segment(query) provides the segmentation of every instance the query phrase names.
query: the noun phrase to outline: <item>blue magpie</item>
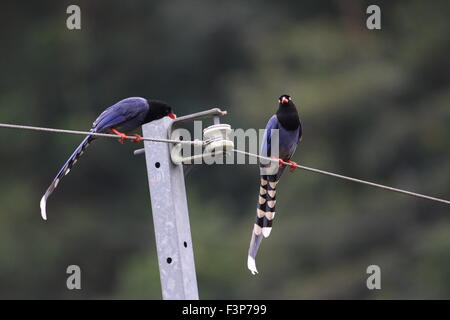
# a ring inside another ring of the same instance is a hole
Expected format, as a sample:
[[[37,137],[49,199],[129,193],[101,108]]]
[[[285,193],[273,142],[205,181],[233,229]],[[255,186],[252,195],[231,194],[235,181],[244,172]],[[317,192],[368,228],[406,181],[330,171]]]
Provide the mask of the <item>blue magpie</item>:
[[[171,106],[162,101],[154,100],[149,100],[139,97],[131,97],[122,100],[104,110],[93,123],[92,128],[89,130],[93,133],[113,133],[122,137],[118,141],[123,144],[126,138],[126,133],[134,130],[146,123],[168,116],[173,119],[175,119]],[[46,203],[48,198],[59,184],[62,178],[68,174],[75,164],[83,154],[87,148],[96,138],[89,134],[75,150],[62,167],[46,191],[40,202],[41,214],[43,219],[47,220],[46,209]],[[138,135],[132,135],[137,138],[132,142],[140,142],[142,137]]]
[[[256,212],[256,218],[253,229],[248,255],[247,267],[253,274],[258,273],[255,260],[260,245],[263,237],[267,238],[271,234],[273,220],[275,215],[276,193],[276,187],[285,168],[284,162],[291,163],[289,171],[295,171],[297,164],[290,160],[293,155],[302,136],[302,125],[295,105],[289,95],[284,94],[280,96],[278,109],[275,115],[270,118],[266,126],[265,134],[261,148],[261,155],[270,158],[278,157],[279,164],[274,166],[272,162],[266,162],[260,161],[260,186]],[[274,145],[272,140],[274,132],[278,132],[278,155],[273,152],[276,146]]]

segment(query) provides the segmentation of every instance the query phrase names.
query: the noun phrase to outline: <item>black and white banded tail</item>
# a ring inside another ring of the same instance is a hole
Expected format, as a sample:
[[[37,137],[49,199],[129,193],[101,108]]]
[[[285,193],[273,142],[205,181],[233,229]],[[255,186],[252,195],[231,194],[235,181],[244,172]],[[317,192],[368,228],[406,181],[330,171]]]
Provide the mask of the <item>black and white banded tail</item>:
[[[276,194],[276,186],[279,179],[279,175],[261,175],[261,179],[256,214],[256,218],[253,229],[251,241],[248,254],[248,267],[252,274],[257,273],[255,258],[263,237],[267,238],[271,234],[273,220],[275,216]]]
[[[47,220],[46,209],[46,203],[49,196],[51,195],[58,185],[63,177],[67,175],[71,170],[80,157],[81,157],[86,149],[89,145],[95,138],[91,136],[87,136],[82,142],[75,150],[60,170],[50,185],[42,198],[40,202],[41,215],[44,220]]]

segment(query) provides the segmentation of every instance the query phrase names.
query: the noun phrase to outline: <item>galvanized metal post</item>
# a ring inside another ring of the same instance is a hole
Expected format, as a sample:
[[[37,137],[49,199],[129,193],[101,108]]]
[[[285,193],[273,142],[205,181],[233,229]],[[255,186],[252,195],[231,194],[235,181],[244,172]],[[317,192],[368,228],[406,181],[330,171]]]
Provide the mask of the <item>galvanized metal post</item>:
[[[193,250],[183,170],[183,165],[174,165],[171,160],[169,143],[145,141],[144,145],[150,192],[159,267],[163,299],[192,300],[199,300]],[[160,120],[145,124],[142,128],[144,137],[159,138],[167,139],[172,120],[167,117]]]

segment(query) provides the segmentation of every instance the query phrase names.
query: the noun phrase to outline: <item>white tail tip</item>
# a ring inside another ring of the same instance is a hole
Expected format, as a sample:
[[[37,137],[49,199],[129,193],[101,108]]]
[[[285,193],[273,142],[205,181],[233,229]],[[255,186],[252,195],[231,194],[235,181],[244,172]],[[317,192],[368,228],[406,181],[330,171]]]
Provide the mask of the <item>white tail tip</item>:
[[[254,275],[258,273],[257,269],[256,268],[256,264],[255,259],[250,256],[248,256],[248,260],[247,264],[248,268],[251,272]]]
[[[43,220],[47,220],[46,209],[46,202],[47,200],[45,195],[44,195],[41,200],[40,203],[41,215],[43,219]]]
[[[262,229],[262,233],[265,238],[269,237],[270,233],[271,233],[272,227],[263,227]]]

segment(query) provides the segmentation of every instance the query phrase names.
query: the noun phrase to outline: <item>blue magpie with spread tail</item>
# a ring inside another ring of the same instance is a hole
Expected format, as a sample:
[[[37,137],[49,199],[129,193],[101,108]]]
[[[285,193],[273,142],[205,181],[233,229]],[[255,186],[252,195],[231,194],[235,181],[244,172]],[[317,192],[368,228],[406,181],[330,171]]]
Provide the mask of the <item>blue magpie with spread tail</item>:
[[[253,229],[248,255],[247,267],[253,274],[258,273],[255,260],[260,245],[263,237],[267,238],[271,234],[273,220],[275,215],[276,193],[276,187],[284,171],[285,167],[284,162],[291,164],[288,171],[295,171],[297,164],[290,160],[293,155],[302,136],[302,126],[297,109],[290,96],[285,94],[279,97],[279,105],[276,114],[271,117],[267,124],[261,150],[261,155],[267,157],[278,157],[279,163],[274,166],[272,162],[260,162],[260,185],[256,213],[256,218]],[[274,132],[278,132],[278,146],[274,145],[273,136]],[[275,154],[275,147],[278,147],[278,155]]]
[[[175,119],[171,106],[162,101],[154,100],[149,100],[139,97],[131,97],[122,100],[104,110],[93,123],[92,128],[89,130],[93,133],[113,133],[122,137],[118,141],[123,144],[126,138],[126,133],[134,130],[146,123],[168,116],[173,119]],[[50,185],[40,201],[41,214],[43,219],[47,220],[46,209],[47,199],[53,192],[60,182],[62,178],[68,174],[75,164],[83,154],[87,147],[97,138],[89,135],[82,142],[75,150],[60,170]],[[140,142],[142,138],[140,135],[131,135],[137,137],[131,142]]]

